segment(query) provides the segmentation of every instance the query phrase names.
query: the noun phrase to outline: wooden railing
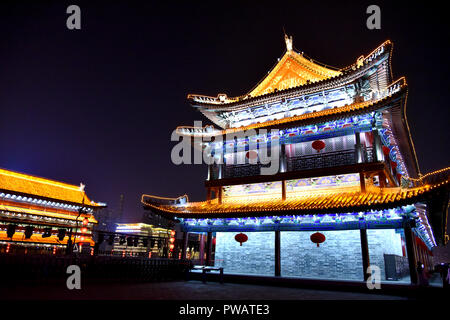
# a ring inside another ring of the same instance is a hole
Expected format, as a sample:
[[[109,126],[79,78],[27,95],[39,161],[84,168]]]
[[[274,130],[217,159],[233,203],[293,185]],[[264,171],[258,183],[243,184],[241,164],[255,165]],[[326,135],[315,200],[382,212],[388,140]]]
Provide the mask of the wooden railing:
[[[170,280],[183,278],[187,271],[192,267],[192,263],[187,260],[163,259],[150,259],[130,257],[80,256],[27,255],[0,254],[0,264],[2,267],[0,278],[1,283],[10,283],[14,284],[23,283],[47,283],[53,281],[61,282],[62,279],[68,279],[67,268],[70,265],[75,265],[80,267],[81,275],[83,279],[114,281],[153,281]]]
[[[326,168],[344,165],[351,165],[357,163],[356,149],[348,149],[339,151],[315,154],[303,156],[291,157],[286,157],[287,168],[285,169],[289,172],[294,171],[322,168]],[[270,166],[271,165],[253,164],[244,164],[240,165],[223,165],[222,172],[222,178],[229,178],[253,176],[257,176],[261,174],[261,168]],[[372,148],[366,148],[362,147],[362,162],[370,162],[374,161]],[[219,169],[217,165],[214,165],[211,171],[211,180],[219,179],[218,178]]]
[[[287,159],[288,171],[294,171],[312,169],[321,168],[325,168],[344,165],[356,164],[355,151],[356,150],[352,149],[350,150],[344,150],[336,152],[332,152],[305,156],[296,157],[292,157]]]

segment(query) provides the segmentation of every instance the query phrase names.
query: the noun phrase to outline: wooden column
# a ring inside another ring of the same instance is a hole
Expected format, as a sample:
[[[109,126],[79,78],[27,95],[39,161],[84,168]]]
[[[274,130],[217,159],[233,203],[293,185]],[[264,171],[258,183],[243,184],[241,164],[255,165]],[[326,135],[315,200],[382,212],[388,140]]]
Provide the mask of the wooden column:
[[[428,264],[426,260],[426,254],[425,250],[421,247],[420,248],[421,256],[421,260],[424,265],[426,271],[428,268]]]
[[[218,189],[218,203],[221,204],[222,204],[223,193],[223,189],[221,185]]]
[[[181,259],[186,259],[186,254],[188,245],[188,241],[189,235],[188,237],[188,232],[183,232],[183,239],[182,248]]]
[[[362,254],[362,261],[363,269],[364,281],[366,281],[369,277],[370,276],[367,272],[367,270],[370,265],[370,261],[368,244],[367,231],[366,229],[360,229],[361,250]]]
[[[360,137],[360,133],[359,131],[354,133],[355,137],[355,159],[356,163],[360,163],[364,162],[362,148]]]
[[[404,230],[405,236],[405,240],[407,253],[409,265],[411,284],[417,284],[418,282],[418,278],[416,266],[417,266],[416,258],[414,250],[414,236],[409,221],[405,221]]]
[[[381,139],[380,137],[377,129],[373,129],[375,130],[372,130],[373,138],[373,155],[374,161],[378,161],[379,162],[384,161],[384,156],[382,150],[382,146]]]
[[[384,172],[379,172],[379,180],[380,186],[381,188],[385,188],[386,186],[386,176]]]
[[[360,188],[362,193],[366,192],[365,179],[365,174],[362,172],[359,173],[360,181]]]
[[[199,255],[199,259],[200,261],[199,260],[200,265],[203,265],[204,263],[204,238],[203,234],[200,234],[200,242]]]
[[[223,165],[224,164],[220,163],[218,165],[218,174],[217,179],[222,179],[223,177]]]
[[[281,276],[281,262],[280,239],[280,232],[281,231],[277,230],[275,232],[275,276]]]
[[[207,201],[211,200],[211,188],[208,187],[207,190],[207,200],[206,198]]]
[[[285,144],[280,144],[279,164],[279,172],[282,173],[287,171],[287,166],[286,155]]]
[[[205,265],[208,266],[212,265],[211,259],[212,255],[212,232],[208,232],[207,234],[206,249],[206,261]]]
[[[282,199],[283,201],[286,200],[286,181],[284,180],[283,179],[281,184],[282,190]]]
[[[210,163],[208,166],[207,180],[209,181],[213,180],[213,167]]]

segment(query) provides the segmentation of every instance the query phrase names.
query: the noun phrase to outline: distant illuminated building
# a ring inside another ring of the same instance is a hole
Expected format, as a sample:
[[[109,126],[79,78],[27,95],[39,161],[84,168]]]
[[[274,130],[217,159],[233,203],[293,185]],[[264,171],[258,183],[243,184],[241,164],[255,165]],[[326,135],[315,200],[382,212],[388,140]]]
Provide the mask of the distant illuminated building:
[[[89,200],[84,190],[84,185],[78,186],[3,169],[0,169],[0,252],[53,252],[64,250],[70,235],[72,231],[72,242],[93,246],[92,229],[97,222],[93,215],[95,211],[107,205]]]
[[[115,254],[126,256],[130,255],[135,256],[160,257],[168,254],[167,253],[168,243],[172,235],[172,230],[156,227],[152,225],[141,223],[118,223],[116,229],[116,237],[115,237],[113,250]]]
[[[177,134],[189,138],[196,150],[210,150],[215,162],[209,165],[206,184],[207,200],[191,203],[186,196],[171,199],[148,195],[141,197],[144,206],[156,214],[177,220],[185,233],[201,233],[201,261],[223,267],[226,273],[253,274],[327,279],[362,280],[368,278],[367,267],[372,266],[380,267],[382,280],[399,280],[417,282],[417,263],[422,262],[428,270],[432,267],[431,251],[436,245],[448,243],[446,228],[449,193],[449,168],[421,175],[406,116],[407,84],[405,78],[394,79],[391,70],[392,42],[387,41],[348,67],[337,69],[321,64],[294,50],[291,38],[286,36],[286,51],[273,68],[248,94],[236,97],[220,94],[216,97],[188,94],[188,102],[217,126],[195,127],[177,127]],[[262,162],[269,149],[275,156],[277,165],[275,174],[260,174],[272,164]]]

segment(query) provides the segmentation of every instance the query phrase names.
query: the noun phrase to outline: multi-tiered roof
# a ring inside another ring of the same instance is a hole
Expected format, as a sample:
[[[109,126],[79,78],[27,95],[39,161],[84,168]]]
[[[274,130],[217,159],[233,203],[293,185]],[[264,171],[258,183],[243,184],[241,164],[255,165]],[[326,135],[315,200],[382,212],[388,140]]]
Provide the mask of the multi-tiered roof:
[[[178,133],[182,135],[198,135],[209,136],[222,135],[250,129],[276,128],[281,130],[295,126],[305,126],[316,123],[339,120],[388,108],[390,113],[383,120],[390,123],[391,134],[390,139],[396,139],[393,147],[398,151],[399,163],[406,176],[416,177],[420,174],[414,147],[406,119],[407,82],[403,77],[393,81],[390,61],[394,44],[388,40],[366,56],[361,56],[353,65],[337,70],[324,67],[294,51],[287,40],[287,50],[281,59],[263,80],[247,95],[231,98],[223,94],[213,97],[189,94],[187,101],[222,129],[213,129],[210,125],[204,128],[178,127]],[[342,100],[338,107],[327,108],[323,102],[323,108],[317,107],[325,100],[332,101],[336,99]],[[342,99],[338,94],[341,88],[345,88],[346,94],[353,97],[352,99]],[[322,70],[319,78],[318,70]],[[258,116],[263,112],[265,116]],[[363,78],[368,80],[362,83]],[[299,97],[298,101],[293,101]]]
[[[79,186],[53,180],[30,175],[3,169],[0,169],[0,190],[1,194],[10,193],[14,193],[17,197],[21,194],[23,198],[28,197],[34,197],[42,199],[46,199],[60,202],[66,204],[78,205],[82,204],[85,206],[94,207],[105,206],[102,204],[96,203],[90,200],[86,194],[82,185]]]
[[[8,170],[0,169],[0,222],[5,229],[7,224],[14,224],[20,226],[12,239],[8,238],[5,231],[0,231],[0,240],[11,240],[24,243],[39,243],[62,244],[67,243],[68,237],[61,241],[54,235],[45,238],[41,237],[40,228],[50,227],[61,228],[77,228],[85,218],[88,222],[87,228],[91,229],[97,222],[93,214],[95,210],[105,207],[104,203],[97,203],[89,199],[84,190],[84,184],[79,186]],[[28,239],[24,239],[23,228],[28,225],[35,226],[35,233]],[[85,242],[93,243],[90,234],[86,237]]]

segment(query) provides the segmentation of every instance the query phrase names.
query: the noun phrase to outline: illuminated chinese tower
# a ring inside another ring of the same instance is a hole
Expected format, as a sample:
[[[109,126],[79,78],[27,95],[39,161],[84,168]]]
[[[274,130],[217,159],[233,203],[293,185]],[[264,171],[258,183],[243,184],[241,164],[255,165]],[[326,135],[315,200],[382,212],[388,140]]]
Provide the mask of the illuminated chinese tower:
[[[449,169],[421,175],[406,118],[407,85],[405,78],[393,79],[391,68],[392,42],[386,41],[369,54],[358,58],[354,64],[339,70],[323,65],[294,50],[292,38],[285,36],[286,51],[273,68],[248,94],[236,98],[221,94],[216,97],[188,94],[189,103],[216,125],[203,127],[178,127],[177,132],[180,136],[191,137],[195,148],[212,150],[212,155],[220,155],[223,160],[208,166],[207,199],[201,202],[189,202],[186,196],[172,199],[143,195],[142,200],[145,207],[157,214],[178,220],[185,239],[187,233],[199,233],[202,239],[199,263],[223,267],[227,273],[326,279],[365,280],[368,266],[379,266],[383,281],[417,282],[417,266],[419,262],[428,269],[432,267],[431,248],[448,241],[446,229],[449,188]],[[261,168],[269,166],[259,161],[260,153],[275,145],[279,146],[278,171],[274,174],[261,174]],[[182,257],[190,247],[185,240],[182,246]]]

